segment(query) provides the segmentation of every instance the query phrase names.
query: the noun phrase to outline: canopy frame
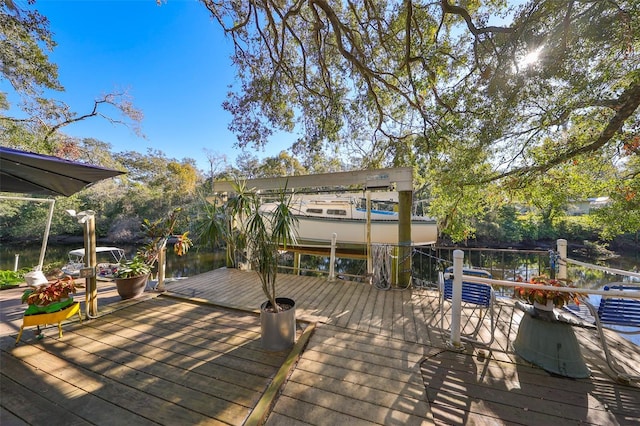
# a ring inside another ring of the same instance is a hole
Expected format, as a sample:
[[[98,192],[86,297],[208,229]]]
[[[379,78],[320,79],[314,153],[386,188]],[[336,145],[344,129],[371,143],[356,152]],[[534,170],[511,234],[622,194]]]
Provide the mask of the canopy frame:
[[[55,203],[55,199],[47,198],[34,198],[26,197],[8,196],[0,195],[0,199],[8,200],[21,201],[37,202],[44,203],[49,203],[49,207],[48,216],[42,242],[40,254],[39,261],[38,265],[34,267],[34,271],[42,271],[48,241],[54,210]]]

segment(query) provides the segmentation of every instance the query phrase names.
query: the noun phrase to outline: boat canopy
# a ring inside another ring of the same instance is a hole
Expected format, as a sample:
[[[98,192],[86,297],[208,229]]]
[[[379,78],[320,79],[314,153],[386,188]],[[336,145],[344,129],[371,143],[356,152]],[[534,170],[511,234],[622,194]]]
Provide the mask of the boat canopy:
[[[96,253],[109,252],[113,252],[114,256],[118,255],[118,259],[123,257],[125,253],[123,249],[116,247],[96,247]],[[74,249],[69,252],[69,256],[84,257],[85,253],[85,248],[80,248],[78,249]]]

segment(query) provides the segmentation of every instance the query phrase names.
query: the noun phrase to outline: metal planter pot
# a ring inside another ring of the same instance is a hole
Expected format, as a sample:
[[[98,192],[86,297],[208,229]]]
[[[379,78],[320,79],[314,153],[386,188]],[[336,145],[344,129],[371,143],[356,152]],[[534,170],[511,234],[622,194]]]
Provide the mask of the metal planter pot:
[[[276,303],[282,307],[290,306],[290,308],[277,312],[271,312],[271,303],[267,301],[262,304],[260,316],[261,322],[261,336],[262,346],[265,350],[272,351],[282,351],[291,348],[295,342],[296,334],[295,302],[291,299],[287,298],[276,298]]]

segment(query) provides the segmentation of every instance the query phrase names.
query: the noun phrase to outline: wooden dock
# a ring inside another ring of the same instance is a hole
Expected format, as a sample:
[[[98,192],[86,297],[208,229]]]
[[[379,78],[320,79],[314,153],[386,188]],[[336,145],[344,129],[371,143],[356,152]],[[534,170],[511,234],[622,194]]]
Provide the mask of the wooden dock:
[[[39,340],[27,329],[19,345],[14,345],[20,319],[6,315],[4,297],[0,297],[5,325],[0,341],[0,425],[136,424],[256,424],[264,421],[267,425],[412,424],[592,424],[640,424],[640,387],[638,383],[620,384],[613,379],[593,329],[574,328],[592,376],[582,380],[554,376],[516,356],[511,348],[522,314],[509,299],[498,302],[496,339],[489,349],[467,344],[461,352],[447,349],[448,331],[440,329],[436,291],[424,289],[393,289],[383,292],[368,284],[344,281],[329,282],[324,278],[279,275],[279,294],[296,300],[299,340],[292,353],[268,353],[260,348],[258,306],[265,300],[254,272],[220,269],[168,284],[167,294],[147,293],[142,300],[104,304],[108,297],[99,300],[100,318],[63,324],[64,336],[59,340],[56,327],[45,330],[45,339]],[[640,370],[640,348],[614,335],[618,355],[630,369]],[[480,331],[485,337],[489,331],[484,322]]]

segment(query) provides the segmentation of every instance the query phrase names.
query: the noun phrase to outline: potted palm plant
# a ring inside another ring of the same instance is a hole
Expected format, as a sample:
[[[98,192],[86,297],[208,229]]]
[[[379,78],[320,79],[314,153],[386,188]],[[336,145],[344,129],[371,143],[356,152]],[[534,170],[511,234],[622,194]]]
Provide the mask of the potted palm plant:
[[[167,218],[163,218],[151,223],[147,218],[143,222],[142,227],[148,241],[143,247],[139,249],[133,259],[121,261],[114,275],[118,293],[124,300],[136,297],[144,292],[151,271],[165,249],[169,240],[174,239],[173,248],[175,253],[180,256],[186,254],[192,245],[192,241],[188,237],[188,231],[178,236],[173,234],[181,208],[175,208]]]
[[[296,242],[296,230],[297,219],[290,209],[293,194],[284,188],[277,193],[278,198],[274,208],[269,211],[261,211],[261,200],[257,191],[247,188],[245,181],[234,182],[234,194],[222,204],[208,211],[208,220],[201,224],[198,237],[207,243],[219,238],[225,241],[227,248],[244,253],[247,265],[258,274],[263,292],[267,300],[260,306],[261,330],[261,338],[263,347],[268,350],[279,351],[287,349],[295,343],[295,303],[292,299],[277,296],[278,255],[281,248],[285,250]],[[237,266],[235,253],[228,253],[230,260]]]

